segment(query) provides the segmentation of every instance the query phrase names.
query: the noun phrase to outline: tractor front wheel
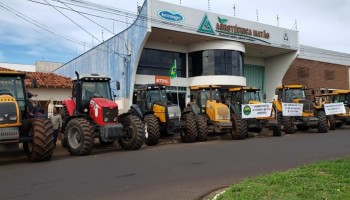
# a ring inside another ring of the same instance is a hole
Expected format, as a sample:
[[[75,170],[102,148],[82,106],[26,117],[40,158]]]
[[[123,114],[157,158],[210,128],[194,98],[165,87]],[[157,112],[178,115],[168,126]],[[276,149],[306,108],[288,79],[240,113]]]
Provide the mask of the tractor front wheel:
[[[184,122],[185,120],[185,125],[186,123],[184,130],[180,132],[182,142],[187,143],[192,143],[196,141],[198,133],[195,119],[196,118],[195,114],[191,111],[190,112],[184,113],[181,117]]]
[[[29,136],[32,136],[34,142],[30,143],[24,143],[24,148],[27,153],[28,158],[32,161],[46,161],[50,160],[53,154],[54,143],[53,128],[50,120],[46,119],[33,119],[30,123]]]
[[[294,131],[294,126],[292,117],[287,117],[285,116],[281,119],[283,119],[283,124],[284,130],[286,134],[294,134],[295,130]]]
[[[328,126],[327,117],[324,110],[320,110],[317,112],[318,122],[318,133],[327,133],[328,131]]]
[[[149,146],[153,146],[158,144],[159,143],[160,135],[160,126],[157,117],[152,114],[149,114],[144,117],[145,131],[145,136],[146,138],[145,143]]]
[[[277,111],[276,113],[275,111],[276,117],[277,125],[273,127],[273,136],[281,136],[282,134],[281,126],[282,122],[282,112]]]
[[[328,117],[327,115],[328,126],[330,130],[335,130],[336,126],[336,123],[334,115],[329,115]]]
[[[69,121],[65,130],[65,139],[67,140],[67,144],[68,150],[71,155],[78,156],[87,155],[91,153],[93,144],[93,133],[92,128],[90,124],[86,119],[80,118],[76,118]]]
[[[207,141],[208,139],[208,132],[207,121],[208,121],[206,117],[202,115],[197,115],[196,117],[197,133],[197,141]]]
[[[118,142],[123,149],[131,150],[135,150],[140,149],[143,144],[145,140],[145,131],[144,126],[140,118],[132,114],[128,114],[128,115],[122,117],[122,123],[125,134],[125,136],[120,138]]]
[[[237,114],[232,114],[231,116],[232,126],[231,135],[232,139],[237,140],[245,139],[246,138],[248,133],[247,122],[246,120],[242,119],[241,115]]]

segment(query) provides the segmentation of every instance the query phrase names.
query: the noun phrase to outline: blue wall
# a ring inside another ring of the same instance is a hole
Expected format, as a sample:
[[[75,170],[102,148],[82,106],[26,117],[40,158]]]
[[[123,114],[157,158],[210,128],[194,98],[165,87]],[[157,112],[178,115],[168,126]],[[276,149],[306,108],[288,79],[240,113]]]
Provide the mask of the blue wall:
[[[80,74],[87,74],[96,73],[101,75],[105,75],[112,78],[112,84],[111,84],[113,91],[117,96],[117,98],[128,98],[130,95],[130,88],[133,83],[131,83],[132,76],[136,73],[136,69],[138,64],[139,56],[142,50],[142,45],[146,39],[147,33],[147,1],[145,1],[139,16],[132,25],[125,30],[101,44],[76,58],[54,71],[54,73],[68,77],[75,77],[75,70]],[[117,91],[115,81],[120,81],[121,86],[121,90]]]

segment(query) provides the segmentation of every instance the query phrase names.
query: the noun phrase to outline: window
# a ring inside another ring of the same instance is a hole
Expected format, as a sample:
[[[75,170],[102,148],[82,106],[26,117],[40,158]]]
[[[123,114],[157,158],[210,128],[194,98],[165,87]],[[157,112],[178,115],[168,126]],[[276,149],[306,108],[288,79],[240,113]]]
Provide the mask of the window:
[[[330,70],[324,70],[324,76],[326,80],[334,80],[334,71]]]
[[[309,76],[309,71],[310,69],[306,67],[299,67],[298,70],[298,77],[303,78],[308,78]]]
[[[207,50],[194,52],[189,53],[189,75],[190,77],[206,75],[228,75],[243,76],[243,53],[238,51],[230,50]]]
[[[137,70],[137,74],[151,75],[155,75],[168,76],[168,73],[170,68],[173,64],[175,59],[176,60],[176,64],[177,74],[178,77],[186,77],[186,55],[185,53],[181,53],[175,52],[150,49],[145,48],[142,53],[140,59]]]

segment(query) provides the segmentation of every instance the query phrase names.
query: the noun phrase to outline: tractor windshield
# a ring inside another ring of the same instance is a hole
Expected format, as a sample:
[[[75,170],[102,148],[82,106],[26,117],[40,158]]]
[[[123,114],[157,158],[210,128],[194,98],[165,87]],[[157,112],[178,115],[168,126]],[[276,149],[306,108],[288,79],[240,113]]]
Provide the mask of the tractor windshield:
[[[243,102],[243,104],[247,104],[251,101],[259,101],[260,103],[260,97],[259,93],[261,92],[254,90],[256,91],[244,91]]]
[[[349,106],[350,101],[349,97],[350,99],[350,95],[349,93],[347,94],[342,93],[344,94],[338,94],[333,97],[333,101],[334,103],[338,103],[342,102],[345,104],[343,105]]]
[[[23,79],[20,77],[13,76],[11,77],[0,77],[0,94],[7,94],[12,96],[16,99],[21,111],[25,111],[25,102],[26,98],[25,97],[25,93],[23,85]]]
[[[108,81],[103,81],[105,82],[83,82],[82,85],[82,99],[86,101],[90,101],[91,98],[103,98],[112,100],[110,85]]]
[[[210,100],[210,90],[202,90],[201,93],[201,100],[202,104],[206,104],[207,100]],[[212,100],[214,100],[218,102],[220,102],[220,94],[218,89],[214,89],[213,91],[212,89]]]
[[[292,103],[294,99],[306,99],[305,90],[303,89],[298,88],[296,89],[292,88],[294,89],[287,89],[286,92],[286,102],[288,103]]]
[[[155,89],[153,90],[148,90],[146,96],[147,101],[149,105],[149,106],[153,104],[153,103],[157,101],[159,102],[159,101],[166,104],[167,102],[167,97],[165,89],[159,89],[161,90]]]

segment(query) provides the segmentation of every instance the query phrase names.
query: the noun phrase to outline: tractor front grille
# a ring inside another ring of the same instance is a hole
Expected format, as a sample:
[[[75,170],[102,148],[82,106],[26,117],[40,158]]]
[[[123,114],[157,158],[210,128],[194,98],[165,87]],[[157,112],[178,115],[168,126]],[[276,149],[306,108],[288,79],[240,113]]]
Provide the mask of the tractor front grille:
[[[105,122],[115,122],[116,119],[117,121],[118,115],[118,108],[116,107],[113,108],[105,107],[103,109],[103,118]],[[107,121],[105,120],[106,118],[107,120]]]
[[[7,128],[0,128],[0,141],[9,140],[18,140],[19,138],[19,129],[16,127],[11,127]]]
[[[230,113],[228,112],[230,112],[228,108],[226,107],[219,107],[217,108],[218,116],[220,119],[229,119]]]

